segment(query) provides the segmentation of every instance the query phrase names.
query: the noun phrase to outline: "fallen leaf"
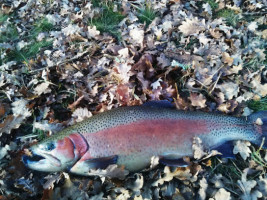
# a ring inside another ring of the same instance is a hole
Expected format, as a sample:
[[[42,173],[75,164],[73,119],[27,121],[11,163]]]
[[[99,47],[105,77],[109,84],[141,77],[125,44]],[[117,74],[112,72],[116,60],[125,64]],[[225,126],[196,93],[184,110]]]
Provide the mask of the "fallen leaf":
[[[49,131],[50,133],[54,133],[58,132],[63,129],[63,128],[62,124],[58,123],[48,123],[48,121],[46,120],[44,120],[40,122],[35,122],[33,123],[33,127],[44,131]]]
[[[208,185],[207,180],[203,177],[200,181],[199,183],[200,187],[199,192],[198,190],[199,198],[201,200],[205,200],[207,196],[207,191]]]
[[[72,117],[73,117],[75,122],[80,122],[86,119],[91,117],[92,115],[93,114],[89,111],[88,110],[87,108],[78,108],[73,112]]]
[[[239,89],[239,85],[237,83],[231,82],[227,82],[225,81],[224,83],[220,84],[219,83],[216,87],[217,89],[218,87],[225,96],[225,99],[230,100],[234,98],[232,97],[237,97],[238,95]]]
[[[94,38],[96,39],[96,35],[97,37],[100,33],[101,32],[97,30],[96,27],[97,26],[91,26],[93,27],[89,26],[88,25],[88,29],[87,36],[89,39]]]
[[[2,133],[8,133],[8,134],[10,133],[12,129],[16,129],[20,126],[24,119],[24,117],[20,115],[16,116],[10,115],[8,115],[5,119],[0,125],[0,137]]]
[[[208,154],[205,152],[204,151],[201,139],[197,137],[194,137],[193,140],[192,148],[193,152],[193,155],[195,159],[200,159]]]
[[[60,173],[53,175],[49,175],[44,178],[44,179],[48,180],[43,184],[43,188],[46,189],[52,189],[54,188],[54,184],[59,182],[61,179],[63,175],[62,173]]]
[[[181,32],[182,32],[184,36],[195,35],[200,34],[198,33],[205,30],[205,20],[200,21],[197,17],[190,19],[186,18],[186,20],[181,23],[183,24],[178,27]]]
[[[69,24],[68,26],[62,29],[62,32],[67,36],[76,35],[74,34],[79,34],[80,30],[81,30],[79,26],[76,24]]]
[[[251,145],[250,142],[246,141],[239,141],[241,140],[237,141],[235,145],[234,146],[233,153],[235,154],[239,153],[244,160],[245,160],[250,156],[251,152],[251,151],[249,147]]]
[[[245,169],[243,173],[242,172],[241,180],[238,180],[237,183],[239,186],[243,194],[241,195],[241,199],[244,200],[255,200],[259,198],[257,197],[262,197],[262,194],[258,191],[252,191],[252,190],[257,184],[258,183],[254,180],[247,180],[247,173],[248,169],[249,168]]]
[[[34,93],[38,95],[40,95],[44,93],[44,94],[52,92],[51,91],[51,89],[49,87],[50,83],[46,82],[44,82],[38,85],[34,88]]]
[[[190,93],[190,97],[189,98],[192,104],[192,106],[196,106],[198,108],[202,108],[206,107],[206,100],[205,96],[204,96],[200,93],[201,94],[195,93]]]
[[[214,197],[215,200],[223,200],[221,199],[226,200],[231,200],[231,193],[226,191],[224,188],[220,188],[216,193]]]
[[[161,87],[160,81],[161,83],[162,81],[162,80],[160,77],[158,80],[153,83],[151,83],[151,86],[153,90],[155,90]]]
[[[211,7],[209,3],[204,3],[202,7],[203,7],[204,11],[208,13],[210,15],[212,15],[212,11]]]
[[[230,66],[233,64],[234,59],[232,58],[231,58],[229,54],[225,52],[223,52],[222,56],[222,60],[226,65],[227,63],[229,67]]]

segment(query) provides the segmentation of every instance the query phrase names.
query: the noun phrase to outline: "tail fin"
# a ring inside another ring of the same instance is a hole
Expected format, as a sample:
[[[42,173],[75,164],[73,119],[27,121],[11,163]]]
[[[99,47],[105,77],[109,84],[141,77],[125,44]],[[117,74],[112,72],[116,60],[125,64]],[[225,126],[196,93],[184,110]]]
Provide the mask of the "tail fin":
[[[255,128],[257,132],[257,133],[261,135],[259,138],[259,143],[260,145],[264,137],[265,139],[263,146],[264,149],[267,149],[267,111],[258,111],[260,112],[253,113],[253,114],[249,116],[249,121],[255,124]]]

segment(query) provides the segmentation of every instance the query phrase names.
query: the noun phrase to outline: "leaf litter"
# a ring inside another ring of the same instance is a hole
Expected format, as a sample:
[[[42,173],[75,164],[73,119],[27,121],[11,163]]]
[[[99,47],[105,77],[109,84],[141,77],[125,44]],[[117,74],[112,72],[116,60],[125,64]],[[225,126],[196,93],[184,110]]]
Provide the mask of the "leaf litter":
[[[139,105],[150,100],[174,99],[177,109],[227,113],[228,115],[247,116],[254,111],[266,110],[267,81],[266,34],[266,1],[217,1],[213,0],[191,1],[176,0],[156,1],[133,1],[127,0],[119,1],[43,1],[8,0],[1,2],[0,19],[0,85],[1,89],[0,116],[0,161],[0,199],[7,199],[164,199],[261,199],[267,196],[267,177],[266,173],[267,159],[267,152],[244,141],[236,141],[233,152],[238,157],[234,160],[225,160],[213,156],[221,153],[206,150],[199,138],[194,138],[193,150],[195,158],[184,158],[189,165],[183,169],[159,165],[157,156],[152,158],[151,168],[135,174],[129,173],[115,165],[103,170],[93,170],[90,177],[79,177],[62,173],[51,174],[34,172],[24,167],[21,161],[23,150],[44,137],[91,116],[121,106]],[[104,178],[105,174],[116,178]],[[258,119],[257,124],[263,123]]]

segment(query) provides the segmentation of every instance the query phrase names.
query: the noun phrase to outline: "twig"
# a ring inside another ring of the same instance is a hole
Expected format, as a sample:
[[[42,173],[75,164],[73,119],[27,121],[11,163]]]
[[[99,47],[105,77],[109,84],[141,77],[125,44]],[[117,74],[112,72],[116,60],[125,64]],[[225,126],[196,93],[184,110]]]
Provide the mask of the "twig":
[[[210,95],[215,88],[222,74],[222,72],[220,72],[218,76],[218,77],[214,83],[213,87],[212,88],[209,92]]]

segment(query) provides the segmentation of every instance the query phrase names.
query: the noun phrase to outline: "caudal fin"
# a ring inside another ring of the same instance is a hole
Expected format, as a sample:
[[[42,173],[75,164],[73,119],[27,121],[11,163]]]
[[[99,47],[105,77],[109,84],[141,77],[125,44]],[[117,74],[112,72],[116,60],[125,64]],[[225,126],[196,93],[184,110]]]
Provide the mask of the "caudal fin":
[[[257,132],[257,133],[261,135],[258,142],[260,145],[264,137],[265,139],[265,141],[263,147],[265,149],[267,149],[267,111],[258,111],[260,112],[253,113],[253,114],[249,116],[249,121],[255,124],[255,128]]]

